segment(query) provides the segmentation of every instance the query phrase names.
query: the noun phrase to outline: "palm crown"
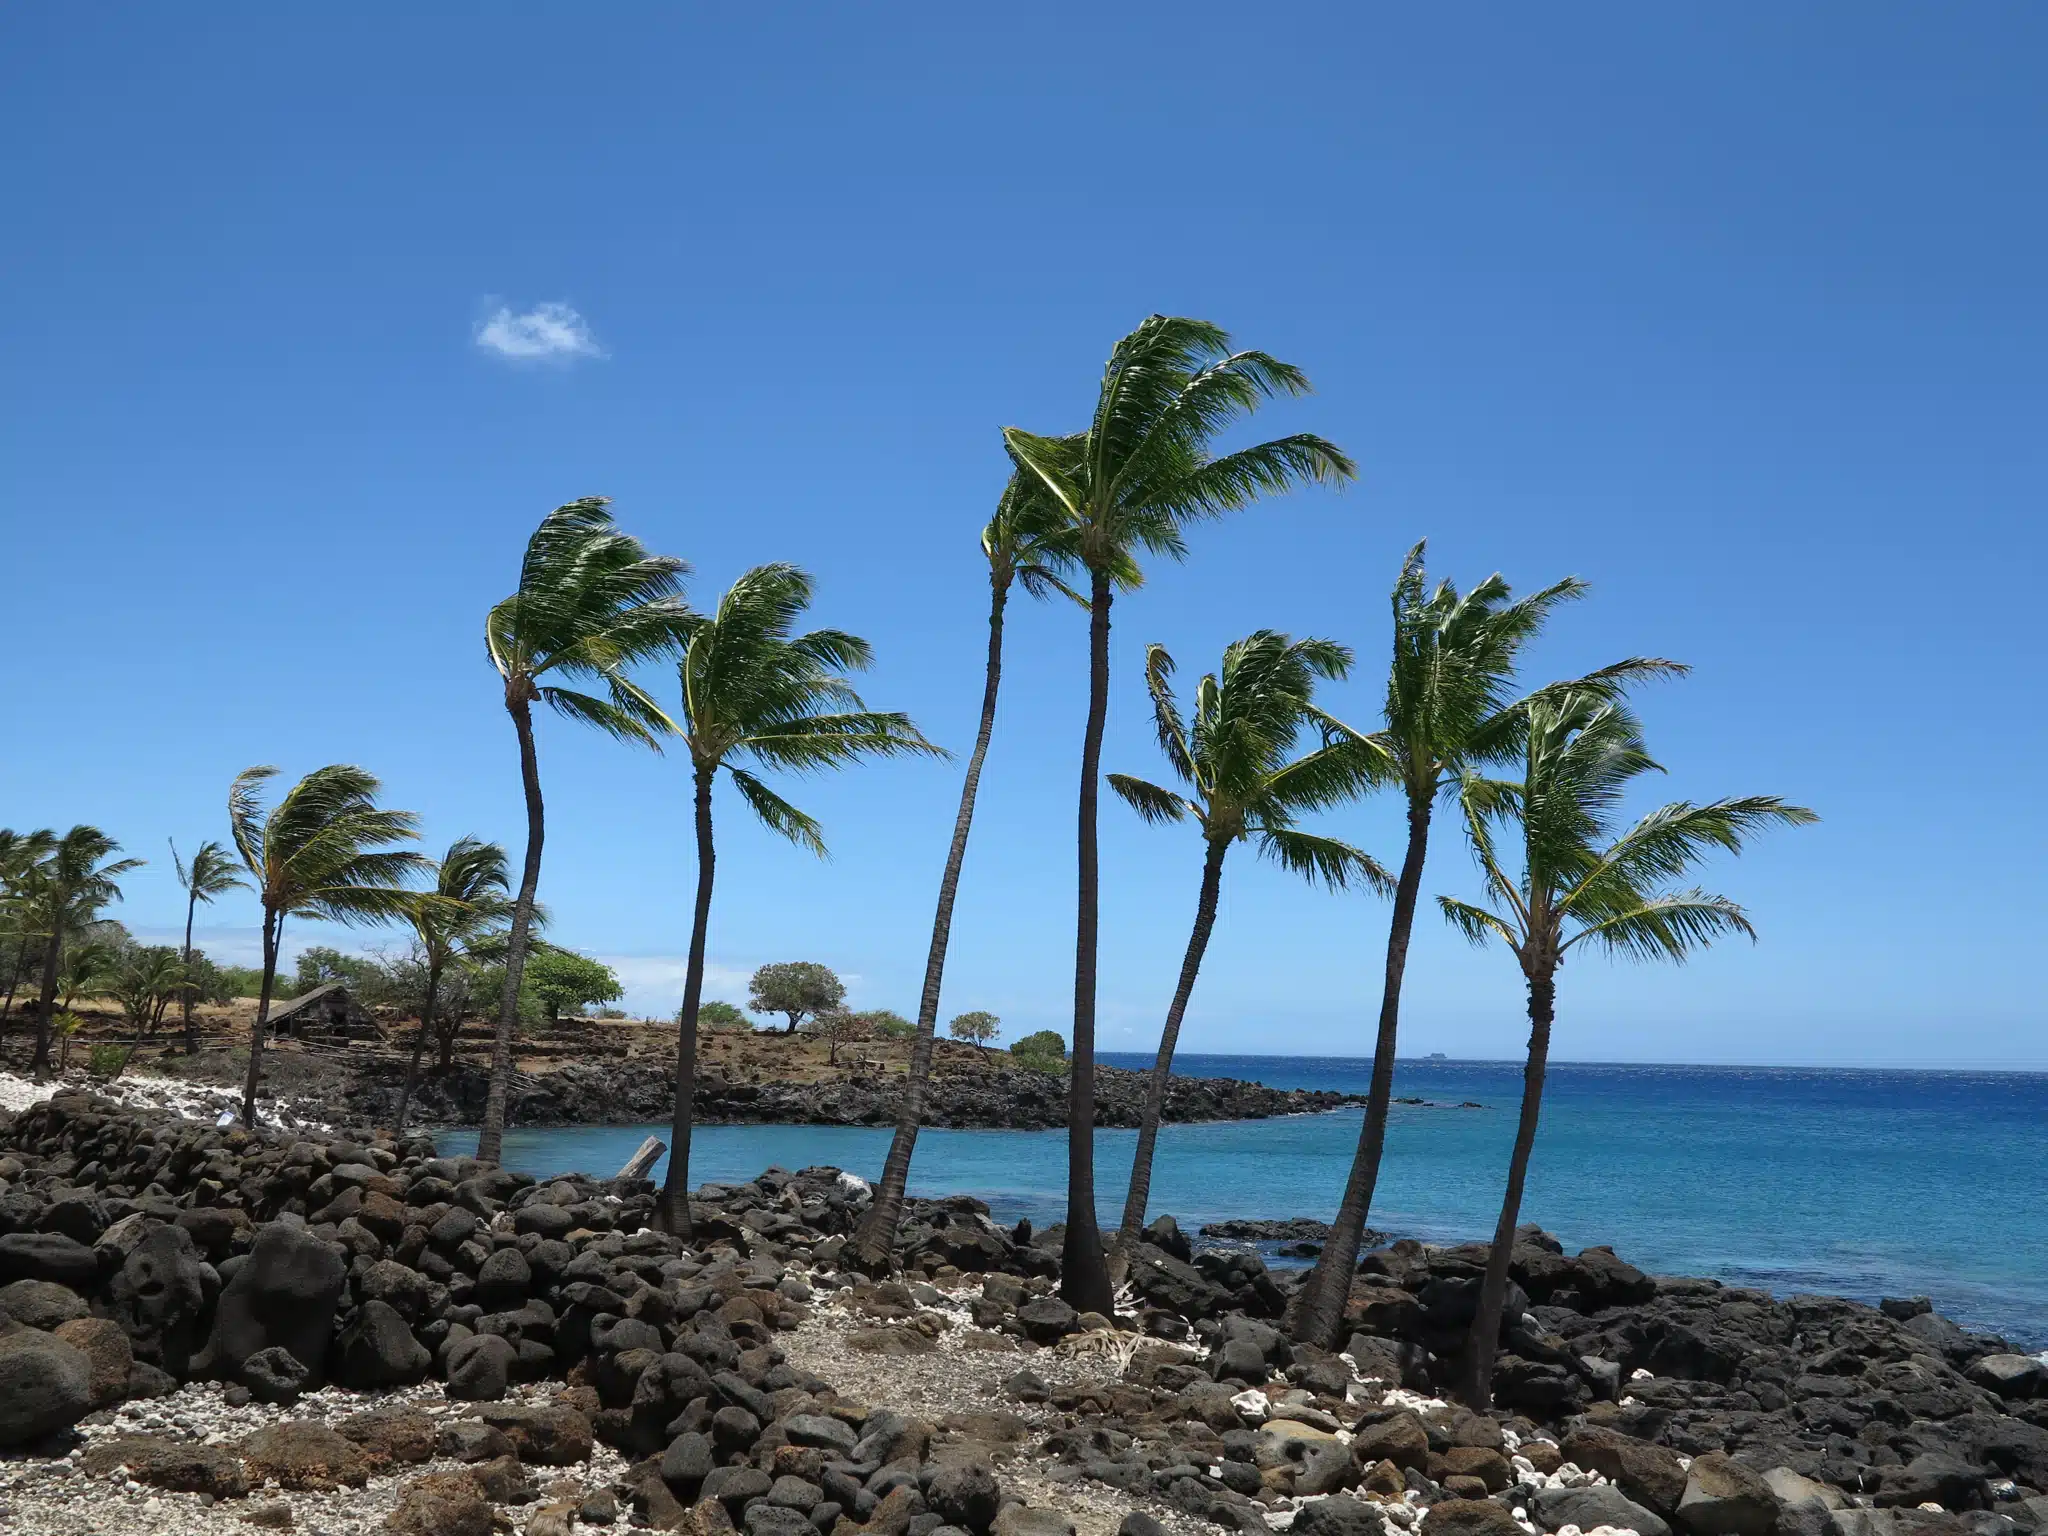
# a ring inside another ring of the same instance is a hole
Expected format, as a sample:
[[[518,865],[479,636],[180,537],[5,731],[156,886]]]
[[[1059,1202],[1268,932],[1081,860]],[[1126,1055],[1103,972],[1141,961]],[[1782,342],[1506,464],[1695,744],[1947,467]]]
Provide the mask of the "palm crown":
[[[229,794],[229,816],[233,839],[268,915],[314,917],[349,925],[406,917],[411,896],[405,883],[427,863],[418,853],[390,846],[416,838],[417,817],[411,812],[383,809],[374,804],[380,781],[362,768],[336,763],[310,772],[266,813],[261,805],[260,788],[279,771],[270,765],[249,768],[235,778]]]
[[[991,582],[1000,591],[1019,581],[1033,597],[1043,597],[1056,593],[1078,602],[1084,601],[1065,580],[1077,562],[1077,540],[1059,502],[1046,489],[1039,479],[1019,465],[1000,495],[996,512],[982,532],[981,544],[990,568]]]
[[[674,652],[690,612],[679,596],[687,565],[677,558],[650,555],[638,540],[617,531],[604,497],[589,497],[568,503],[549,514],[530,538],[521,567],[518,590],[490,609],[485,626],[489,656],[504,680],[507,707],[516,710],[535,701],[615,736],[654,746],[669,723],[650,697],[626,674],[630,665]],[[603,696],[567,685],[572,682],[602,687]]]
[[[177,880],[194,903],[207,903],[231,890],[246,888],[234,859],[225,845],[217,840],[209,840],[197,848],[189,865],[177,852],[175,842],[171,843]]]
[[[22,886],[26,898],[25,931],[58,943],[93,920],[105,906],[122,898],[118,878],[142,866],[145,861],[136,858],[114,859],[120,845],[98,828],[80,823],[59,838],[47,833],[34,834],[45,852],[27,867]]]
[[[502,924],[508,923],[512,913],[506,852],[500,845],[465,836],[456,840],[434,867],[434,883],[430,888],[412,893],[406,912],[429,964],[443,965]],[[538,926],[542,915],[537,907],[533,919]]]
[[[1330,808],[1353,797],[1370,782],[1370,759],[1348,741],[1328,742],[1299,757],[1289,757],[1304,729],[1328,719],[1312,702],[1316,678],[1341,679],[1352,660],[1348,648],[1322,639],[1295,639],[1264,629],[1226,647],[1220,674],[1206,674],[1196,686],[1192,722],[1185,721],[1170,689],[1175,662],[1163,645],[1150,645],[1145,674],[1160,746],[1175,774],[1192,791],[1188,795],[1127,775],[1109,774],[1110,786],[1148,822],[1179,821],[1192,815],[1212,844],[1256,838],[1262,853],[1294,872],[1340,888],[1359,878],[1384,888],[1391,879],[1372,857],[1340,840],[1304,833],[1293,824],[1302,813]]]
[[[1212,457],[1210,439],[1272,397],[1310,392],[1303,372],[1258,351],[1231,352],[1229,334],[1213,323],[1153,314],[1116,345],[1105,367],[1094,414],[1087,432],[1051,438],[1008,427],[1004,438],[1013,457],[1054,498],[1072,532],[1072,555],[1124,587],[1143,580],[1134,555],[1139,550],[1179,559],[1185,554],[1184,526],[1242,508],[1266,494],[1287,490],[1299,482],[1336,483],[1353,478],[1354,466],[1341,450],[1314,434],[1295,434]]]
[[[1438,901],[1447,919],[1475,944],[1494,936],[1505,942],[1532,976],[1549,970],[1582,941],[1631,958],[1683,961],[1691,951],[1731,932],[1755,936],[1745,912],[1730,899],[1695,888],[1672,890],[1671,885],[1716,849],[1738,853],[1749,838],[1770,825],[1802,825],[1818,819],[1813,812],[1769,795],[1666,804],[1614,836],[1618,806],[1631,780],[1660,767],[1649,755],[1636,716],[1607,691],[1569,687],[1537,695],[1526,708],[1525,778],[1516,784],[1465,774],[1459,797],[1489,903],[1480,906],[1440,895]],[[1512,878],[1499,859],[1493,828],[1507,818],[1520,825],[1520,872]]]
[[[792,565],[771,563],[746,572],[732,585],[713,616],[691,616],[679,670],[682,716],[678,729],[700,774],[725,769],[755,815],[774,831],[822,855],[826,850],[817,821],[773,792],[758,775],[732,761],[736,756],[766,767],[806,771],[842,765],[864,755],[942,754],[902,713],[869,711],[842,673],[868,667],[872,651],[863,639],[833,628],[792,635],[793,624],[812,598],[812,578]]]

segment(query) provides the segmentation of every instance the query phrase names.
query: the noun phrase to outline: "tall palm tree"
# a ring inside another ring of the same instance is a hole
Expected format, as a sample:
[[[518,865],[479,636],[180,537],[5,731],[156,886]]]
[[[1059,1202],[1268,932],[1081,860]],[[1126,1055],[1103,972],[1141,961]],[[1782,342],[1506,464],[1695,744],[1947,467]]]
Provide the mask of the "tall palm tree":
[[[1453,925],[1476,945],[1498,938],[1516,958],[1525,979],[1531,1029],[1521,1108],[1503,1202],[1466,1351],[1464,1397],[1478,1411],[1490,1406],[1492,1372],[1526,1172],[1536,1134],[1554,1014],[1556,971],[1575,946],[1586,942],[1627,959],[1680,961],[1724,934],[1756,935],[1743,909],[1725,897],[1671,886],[1715,849],[1735,852],[1765,827],[1817,821],[1814,812],[1768,796],[1664,804],[1615,837],[1619,802],[1633,779],[1660,766],[1649,756],[1637,719],[1611,690],[1567,689],[1537,695],[1528,705],[1521,781],[1501,783],[1468,770],[1458,789],[1469,840],[1480,868],[1487,905],[1439,896],[1439,905]],[[1519,875],[1511,877],[1499,858],[1493,829],[1507,825],[1520,843]]]
[[[953,833],[941,879],[917,1022],[896,1129],[872,1203],[848,1252],[848,1261],[876,1271],[889,1265],[903,1206],[929,1075],[953,912],[983,768],[993,730],[1001,675],[1006,605],[1013,584],[1020,582],[1033,597],[1057,592],[1079,601],[1061,576],[1072,565],[1066,527],[1033,479],[1013,475],[981,537],[990,583],[989,635],[980,721],[963,780]]]
[[[1316,678],[1343,679],[1351,661],[1349,649],[1325,639],[1295,639],[1263,629],[1226,647],[1219,674],[1206,674],[1196,688],[1192,721],[1185,721],[1171,691],[1175,661],[1161,644],[1147,648],[1146,677],[1160,748],[1187,793],[1133,777],[1111,773],[1109,786],[1149,823],[1196,820],[1205,850],[1194,923],[1167,1015],[1143,1109],[1128,1195],[1110,1259],[1113,1280],[1120,1280],[1144,1220],[1158,1130],[1181,1025],[1215,922],[1225,857],[1235,842],[1255,840],[1261,853],[1293,872],[1338,890],[1358,881],[1390,892],[1393,880],[1373,857],[1337,839],[1302,832],[1295,824],[1301,814],[1334,807],[1370,787],[1374,759],[1340,736],[1298,757],[1291,755],[1304,728],[1321,727],[1328,718],[1313,704]]]
[[[119,878],[143,865],[142,859],[114,859],[120,846],[98,828],[80,823],[48,844],[48,852],[31,866],[24,881],[27,904],[25,930],[44,940],[35,1047],[31,1067],[35,1081],[41,1082],[48,1071],[52,1021],[66,939],[88,926],[108,904],[122,899]]]
[[[380,781],[359,766],[334,764],[311,771],[266,812],[260,800],[261,787],[279,771],[272,766],[246,768],[232,783],[227,804],[232,838],[262,905],[262,974],[257,1015],[252,1027],[242,1106],[242,1123],[253,1128],[283,924],[288,916],[319,918],[351,926],[404,918],[412,896],[404,884],[427,863],[418,853],[391,846],[417,838],[417,817],[411,812],[381,809],[375,803]]]
[[[723,597],[714,616],[693,616],[679,666],[681,734],[692,764],[698,873],[678,1037],[673,1135],[659,1215],[666,1231],[689,1236],[688,1178],[698,1022],[715,867],[712,808],[713,781],[722,766],[751,811],[768,828],[823,857],[826,849],[816,820],[781,798],[736,758],[761,767],[808,771],[844,766],[862,757],[941,752],[901,713],[870,712],[842,673],[867,668],[872,650],[861,638],[833,629],[791,634],[812,595],[811,577],[789,564],[770,564],[746,571]]]
[[[1320,437],[1301,433],[1213,456],[1213,438],[1275,395],[1304,395],[1310,387],[1302,371],[1257,351],[1231,352],[1228,333],[1204,320],[1152,315],[1116,345],[1105,368],[1089,428],[1068,437],[1048,437],[1005,428],[1006,443],[1014,457],[1060,506],[1078,561],[1088,572],[1090,625],[1088,701],[1077,808],[1077,918],[1074,1017],[1070,1077],[1068,1206],[1062,1265],[1062,1293],[1071,1305],[1106,1314],[1112,1309],[1112,1291],[1096,1215],[1093,1165],[1095,1012],[1099,926],[1097,829],[1101,746],[1109,691],[1109,633],[1113,590],[1141,584],[1140,553],[1182,558],[1188,524],[1222,515],[1303,482],[1342,483],[1355,474],[1349,457]]]
[[[445,969],[486,935],[499,936],[512,916],[507,856],[502,846],[465,836],[456,840],[434,866],[433,887],[412,894],[405,912],[413,927],[426,972],[419,1027],[394,1119],[393,1135],[402,1135],[427,1040],[432,1032]],[[542,913],[536,905],[531,915],[534,926],[539,927]]]
[[[1586,584],[1569,577],[1517,600],[1498,572],[1462,594],[1447,580],[1430,587],[1424,564],[1425,544],[1417,543],[1408,553],[1392,592],[1392,649],[1381,729],[1370,733],[1339,727],[1366,753],[1378,782],[1398,789],[1406,799],[1407,842],[1392,905],[1372,1074],[1359,1141],[1331,1234],[1291,1310],[1293,1336],[1329,1349],[1337,1347],[1352,1277],[1376,1185],[1392,1097],[1402,989],[1435,806],[1469,767],[1510,761],[1518,754],[1526,714],[1514,690],[1518,655],[1560,604],[1583,597]],[[1632,679],[1681,670],[1659,660],[1630,658],[1577,681],[1590,690],[1618,687]]]
[[[47,829],[20,834],[11,829],[0,829],[0,931],[9,941],[7,956],[7,987],[4,1000],[0,1000],[0,1030],[4,1030],[18,988],[27,975],[37,955],[27,923],[27,885],[32,869],[48,854],[55,841],[55,834]]]
[[[193,930],[197,904],[208,903],[228,891],[247,888],[227,847],[216,839],[201,844],[188,866],[171,841],[176,877],[188,896],[188,908],[180,963],[189,973],[193,954]],[[199,1047],[193,1015],[194,988],[188,984],[181,993],[182,1026],[185,1054],[197,1055]]]
[[[568,502],[547,515],[527,543],[517,591],[491,608],[485,625],[489,655],[503,682],[503,700],[518,739],[528,838],[509,929],[489,1089],[476,1157],[494,1164],[501,1156],[514,1029],[542,858],[545,822],[532,719],[535,702],[622,740],[658,748],[658,734],[673,728],[648,695],[626,675],[635,664],[674,653],[689,611],[679,596],[687,565],[677,558],[650,555],[638,541],[618,531],[603,497]],[[564,685],[572,683],[602,686],[604,697]]]

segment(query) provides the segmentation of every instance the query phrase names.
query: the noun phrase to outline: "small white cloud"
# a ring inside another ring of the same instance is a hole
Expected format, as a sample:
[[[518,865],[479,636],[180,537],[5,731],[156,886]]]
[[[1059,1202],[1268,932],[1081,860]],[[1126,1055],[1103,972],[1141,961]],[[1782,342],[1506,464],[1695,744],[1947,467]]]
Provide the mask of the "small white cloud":
[[[541,303],[520,314],[502,305],[479,324],[474,337],[477,345],[504,358],[516,360],[564,360],[580,357],[600,357],[604,355],[581,314],[568,304]]]

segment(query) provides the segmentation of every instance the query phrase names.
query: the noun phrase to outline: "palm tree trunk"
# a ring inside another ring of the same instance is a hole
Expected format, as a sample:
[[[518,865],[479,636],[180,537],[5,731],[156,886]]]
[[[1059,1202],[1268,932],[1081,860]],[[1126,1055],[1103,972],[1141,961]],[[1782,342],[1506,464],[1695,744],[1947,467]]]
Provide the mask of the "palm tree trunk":
[[[1099,934],[1098,812],[1101,747],[1107,711],[1111,585],[1106,569],[1091,569],[1089,699],[1082,757],[1077,824],[1077,930],[1074,1015],[1070,1076],[1068,1208],[1062,1259],[1061,1296],[1075,1308],[1108,1316],[1113,1310],[1113,1294],[1095,1209],[1094,1154],[1094,1046]]]
[[[848,1251],[853,1262],[872,1271],[888,1267],[900,1220],[928,1082],[953,912],[978,792],[978,785],[992,735],[1000,681],[1005,611],[1009,586],[1008,576],[993,572],[984,694],[977,736],[966,769],[950,847],[941,880],[918,1017],[896,1129],[873,1203]]]
[[[1527,1169],[1537,1131],[1554,1010],[1554,968],[1546,967],[1528,977],[1528,1008],[1531,1030],[1519,1122],[1501,1214],[1496,1229],[1467,1346],[1467,1404],[1479,1412],[1491,1406],[1491,1380]]]
[[[490,1082],[476,1154],[478,1161],[495,1164],[501,1160],[511,1069],[512,1042],[540,870],[545,830],[543,804],[529,701],[521,698],[509,706],[518,740],[527,823],[527,842],[522,873],[508,936],[500,1014],[493,1044]]]
[[[393,1137],[402,1137],[411,1098],[416,1085],[427,1039],[433,1026],[441,968],[440,962],[436,961],[429,964],[426,988],[418,1031],[394,1120]]]
[[[198,1045],[193,1010],[195,989],[189,978],[194,920],[196,912],[196,894],[188,894],[188,911],[181,962],[189,977],[181,989],[182,1026],[185,1054],[191,1056],[198,1054]]]
[[[53,931],[45,950],[39,993],[35,1042],[31,1065],[33,1080],[38,1083],[44,1082],[49,1066],[49,1051],[62,947],[61,932]],[[61,924],[53,921],[53,930],[59,929]]]
[[[256,1095],[261,1079],[262,1057],[265,1046],[281,938],[282,915],[266,909],[263,924],[263,971],[260,989],[258,1014],[252,1027],[241,1114],[243,1126],[253,1129],[256,1124]]]
[[[1291,1331],[1297,1340],[1336,1349],[1359,1250],[1376,1186],[1391,1103],[1402,989],[1426,854],[1433,800],[1411,796],[1408,813],[1409,834],[1403,864],[1398,878],[1387,943],[1383,992],[1367,1105],[1357,1149],[1333,1228],[1310,1276],[1295,1300]]]
[[[1209,839],[1206,846],[1195,919],[1175,991],[1166,1018],[1142,1114],[1130,1184],[1120,1226],[1110,1254],[1111,1279],[1120,1283],[1143,1222],[1148,1202],[1155,1147],[1179,1032],[1216,918],[1222,868],[1229,844],[1227,839]]]
[[[682,1005],[679,1013],[675,1104],[670,1153],[658,1214],[663,1231],[688,1239],[692,1234],[689,1200],[689,1164],[698,1036],[698,1023],[715,869],[712,811],[712,789],[715,765],[698,765],[695,771],[695,825],[698,854],[698,878]]]
[[[17,948],[4,1002],[0,1002],[0,1033],[4,1033],[18,988],[28,971],[28,948],[25,937],[17,940]]]

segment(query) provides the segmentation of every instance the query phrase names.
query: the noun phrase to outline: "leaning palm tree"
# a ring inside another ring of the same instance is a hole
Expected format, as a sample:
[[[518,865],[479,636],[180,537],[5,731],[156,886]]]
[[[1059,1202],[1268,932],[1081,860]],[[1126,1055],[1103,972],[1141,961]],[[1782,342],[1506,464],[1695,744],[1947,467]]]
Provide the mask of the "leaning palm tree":
[[[512,916],[506,851],[499,845],[465,836],[456,840],[434,867],[433,887],[412,894],[405,912],[414,929],[426,973],[419,1026],[394,1118],[393,1135],[402,1135],[427,1040],[433,1029],[445,969],[487,936],[500,936]],[[533,908],[533,925],[540,926],[541,911]]]
[[[49,842],[44,856],[31,865],[24,879],[26,899],[25,932],[43,940],[42,965],[35,1046],[30,1069],[36,1081],[41,1082],[48,1070],[51,1029],[66,941],[93,923],[108,904],[122,899],[119,878],[143,865],[142,859],[113,859],[120,846],[97,827],[81,824]]]
[[[31,871],[48,854],[55,841],[55,834],[47,829],[20,834],[11,829],[0,829],[0,934],[6,938],[7,985],[4,1000],[0,1000],[0,1029],[4,1029],[7,1016],[11,1013],[16,992],[38,957],[27,923],[28,896],[27,887]]]
[[[923,737],[905,714],[869,711],[843,674],[871,664],[868,642],[840,630],[790,632],[812,597],[812,579],[794,566],[773,563],[745,572],[722,599],[714,616],[693,616],[678,671],[681,696],[679,732],[688,749],[693,777],[697,880],[678,1036],[673,1136],[658,1218],[666,1231],[689,1236],[688,1178],[698,1023],[715,865],[711,795],[721,767],[750,809],[767,828],[823,857],[825,847],[817,821],[783,799],[738,759],[761,767],[811,771],[843,766],[863,757],[942,752]]]
[[[1735,852],[1766,826],[1813,823],[1815,813],[1770,796],[1665,804],[1614,837],[1618,804],[1633,778],[1659,768],[1648,753],[1636,718],[1611,690],[1565,689],[1535,696],[1527,710],[1521,781],[1501,782],[1467,771],[1459,787],[1460,804],[1487,898],[1486,906],[1439,896],[1445,917],[1475,945],[1498,938],[1516,958],[1525,980],[1531,1029],[1521,1108],[1503,1201],[1467,1345],[1463,1396],[1476,1411],[1490,1407],[1492,1372],[1526,1172],[1537,1129],[1554,1013],[1556,969],[1583,942],[1629,959],[1681,961],[1726,933],[1756,936],[1744,910],[1724,896],[1670,887],[1716,848]],[[1511,828],[1520,844],[1519,875],[1512,878],[1501,862],[1494,834],[1499,825]]]
[[[1165,1022],[1143,1109],[1128,1195],[1110,1257],[1112,1280],[1120,1282],[1144,1221],[1157,1136],[1181,1025],[1214,926],[1225,856],[1236,842],[1256,840],[1260,852],[1294,873],[1339,890],[1357,882],[1390,892],[1393,880],[1372,856],[1336,839],[1304,832],[1294,825],[1301,814],[1338,806],[1370,787],[1376,759],[1340,736],[1296,757],[1294,747],[1305,729],[1321,729],[1329,719],[1313,704],[1316,678],[1342,679],[1351,661],[1349,649],[1325,639],[1295,639],[1264,629],[1227,646],[1218,674],[1205,675],[1196,688],[1192,721],[1185,721],[1171,690],[1174,660],[1161,644],[1147,648],[1146,677],[1160,748],[1186,792],[1125,775],[1110,774],[1109,786],[1149,823],[1195,820],[1205,847],[1194,922]]]
[[[188,909],[180,962],[189,974],[193,953],[193,931],[197,904],[208,903],[228,891],[247,888],[226,846],[216,839],[201,844],[188,866],[171,843],[177,880],[188,895]],[[195,989],[189,979],[181,994],[181,1016],[185,1054],[196,1055],[199,1049],[193,1011]]]
[[[872,1203],[848,1251],[848,1261],[876,1271],[890,1264],[921,1120],[932,1057],[953,912],[982,773],[994,726],[1001,671],[1006,607],[1011,588],[1019,581],[1033,597],[1057,593],[1079,601],[1061,577],[1072,565],[1066,527],[1036,481],[1014,474],[981,538],[990,580],[989,636],[979,728],[965,771],[952,837],[941,879],[917,1022],[896,1129]]]
[[[260,788],[279,771],[271,766],[250,767],[234,779],[228,800],[231,835],[262,906],[262,974],[241,1109],[243,1125],[253,1127],[283,924],[287,917],[317,918],[354,926],[404,918],[412,895],[404,885],[427,862],[417,853],[391,846],[416,838],[417,817],[411,812],[381,809],[375,803],[380,781],[359,766],[335,764],[311,771],[266,812],[260,801]]]
[[[1077,1308],[1109,1314],[1114,1301],[1096,1214],[1093,1161],[1095,1014],[1099,925],[1097,827],[1101,747],[1109,689],[1109,631],[1113,590],[1141,584],[1140,553],[1182,558],[1188,524],[1247,507],[1261,497],[1306,482],[1341,483],[1355,474],[1349,457],[1320,437],[1301,433],[1212,457],[1215,436],[1276,395],[1303,395],[1310,387],[1304,373],[1259,351],[1231,352],[1228,333],[1203,320],[1153,315],[1117,344],[1104,370],[1090,427],[1069,437],[1047,437],[1005,428],[1012,457],[1057,501],[1078,561],[1088,572],[1090,625],[1088,698],[1077,809],[1077,932],[1069,1116],[1069,1190],[1062,1267],[1062,1295]]]
[[[517,591],[491,608],[485,625],[489,655],[503,682],[503,701],[517,735],[527,822],[527,843],[508,933],[489,1089],[476,1157],[494,1164],[501,1156],[514,1029],[540,871],[545,825],[532,717],[535,702],[620,739],[658,748],[658,735],[672,726],[626,671],[637,663],[673,653],[689,612],[679,595],[687,564],[672,557],[650,555],[638,541],[618,531],[602,497],[573,501],[548,514],[527,543]],[[567,686],[567,682],[602,686],[604,697]]]
[[[1461,595],[1448,580],[1429,587],[1420,542],[1408,552],[1392,593],[1393,636],[1382,727],[1371,733],[1340,727],[1366,755],[1378,782],[1398,789],[1406,800],[1407,846],[1394,892],[1372,1071],[1359,1141],[1333,1227],[1310,1277],[1297,1293],[1289,1315],[1295,1338],[1326,1348],[1337,1348],[1350,1285],[1376,1185],[1391,1104],[1405,969],[1436,804],[1470,767],[1510,762],[1519,753],[1526,713],[1514,690],[1517,659],[1557,606],[1584,596],[1586,584],[1569,577],[1517,600],[1498,572]],[[1631,658],[1576,681],[1584,689],[1613,689],[1632,679],[1684,670],[1658,660]]]

